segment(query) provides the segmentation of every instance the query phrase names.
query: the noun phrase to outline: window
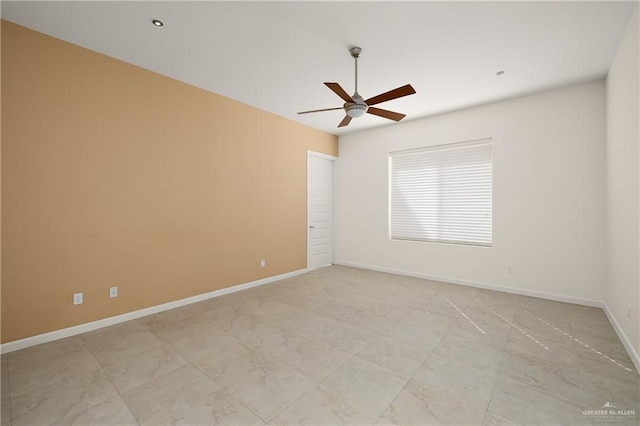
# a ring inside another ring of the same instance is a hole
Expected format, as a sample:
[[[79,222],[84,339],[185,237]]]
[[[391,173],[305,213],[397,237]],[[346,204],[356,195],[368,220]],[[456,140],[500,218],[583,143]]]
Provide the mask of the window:
[[[492,240],[492,143],[491,139],[467,142],[390,153],[389,218],[390,238],[395,239],[486,246],[491,246]]]

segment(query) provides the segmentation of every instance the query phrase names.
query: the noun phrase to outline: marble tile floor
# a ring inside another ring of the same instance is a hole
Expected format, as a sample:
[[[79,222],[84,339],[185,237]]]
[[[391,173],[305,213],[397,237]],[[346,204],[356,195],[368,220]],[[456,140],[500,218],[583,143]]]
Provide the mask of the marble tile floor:
[[[333,265],[292,278],[8,354],[2,355],[2,425],[72,424],[77,425],[181,424],[186,425],[299,425],[418,425],[441,424],[464,425],[499,425],[638,424],[640,420],[640,377],[602,310],[593,308]]]

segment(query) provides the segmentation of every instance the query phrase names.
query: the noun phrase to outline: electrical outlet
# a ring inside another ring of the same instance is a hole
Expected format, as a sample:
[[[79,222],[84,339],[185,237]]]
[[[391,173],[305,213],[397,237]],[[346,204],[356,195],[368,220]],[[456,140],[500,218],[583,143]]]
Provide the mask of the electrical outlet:
[[[83,293],[74,293],[73,298],[73,303],[74,305],[78,305],[83,303]]]
[[[118,296],[118,287],[116,286],[112,287],[111,287],[109,291],[109,296],[110,298],[114,298]]]
[[[261,259],[260,262],[260,266],[264,268],[266,265],[266,261],[265,259]]]

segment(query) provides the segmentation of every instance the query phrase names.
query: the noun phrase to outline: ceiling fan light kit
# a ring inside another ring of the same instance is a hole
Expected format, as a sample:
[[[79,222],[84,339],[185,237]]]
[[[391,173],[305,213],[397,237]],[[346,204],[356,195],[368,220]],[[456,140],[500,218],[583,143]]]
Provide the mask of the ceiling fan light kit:
[[[369,107],[365,104],[360,104],[354,103],[356,104],[351,104],[347,105],[344,107],[347,115],[348,115],[353,118],[357,118],[362,116],[367,112],[368,108]]]
[[[325,82],[324,84],[346,102],[340,107],[330,108],[298,112],[298,114],[303,114],[344,109],[346,114],[343,120],[339,123],[338,127],[343,127],[349,124],[352,118],[357,118],[362,116],[367,113],[396,121],[402,120],[405,116],[404,114],[372,107],[373,105],[402,97],[416,93],[412,86],[408,84],[365,100],[362,97],[358,92],[358,59],[362,51],[361,47],[352,47],[349,51],[355,62],[355,91],[353,96],[349,96],[347,92],[337,83],[333,82]]]

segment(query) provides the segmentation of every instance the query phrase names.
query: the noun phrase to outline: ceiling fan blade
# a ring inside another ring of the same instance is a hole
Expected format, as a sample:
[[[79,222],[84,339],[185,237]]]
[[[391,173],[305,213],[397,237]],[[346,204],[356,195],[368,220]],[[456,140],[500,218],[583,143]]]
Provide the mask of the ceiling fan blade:
[[[336,110],[340,110],[345,109],[342,107],[337,107],[333,108],[328,108],[324,109],[312,110],[299,112],[296,114],[305,114],[319,112]]]
[[[340,97],[346,102],[353,103],[354,103],[354,101],[350,95],[337,83],[333,82],[325,82],[324,84]]]
[[[409,84],[397,88],[368,99],[364,101],[369,106],[384,102],[416,93],[412,86]]]
[[[347,115],[345,115],[344,119],[339,123],[338,127],[342,127],[347,126],[350,122],[352,118],[351,116]]]
[[[378,108],[373,107],[369,107],[367,111],[367,113],[368,113],[396,121],[400,121],[407,115],[403,114]]]

